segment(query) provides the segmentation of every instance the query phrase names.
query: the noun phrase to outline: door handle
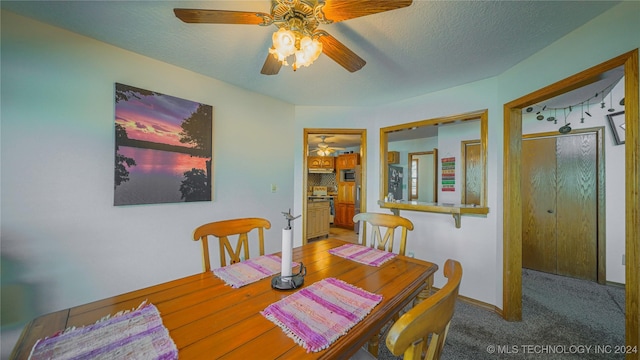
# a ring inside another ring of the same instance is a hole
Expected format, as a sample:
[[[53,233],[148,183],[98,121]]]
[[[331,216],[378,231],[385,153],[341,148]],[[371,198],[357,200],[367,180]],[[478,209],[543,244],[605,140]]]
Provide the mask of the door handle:
[[[548,213],[551,214],[555,211],[552,210],[547,210]]]

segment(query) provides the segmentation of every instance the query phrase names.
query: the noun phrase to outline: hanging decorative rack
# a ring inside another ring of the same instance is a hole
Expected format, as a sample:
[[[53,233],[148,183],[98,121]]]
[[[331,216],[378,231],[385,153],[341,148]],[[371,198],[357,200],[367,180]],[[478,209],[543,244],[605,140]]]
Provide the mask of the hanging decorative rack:
[[[567,117],[570,115],[574,108],[580,108],[581,114],[580,123],[584,123],[585,118],[584,115],[591,117],[593,116],[589,113],[590,104],[599,101],[602,109],[606,108],[606,96],[610,96],[608,112],[614,112],[615,110],[613,106],[613,96],[612,89],[617,85],[618,81],[616,82],[607,86],[600,91],[596,92],[595,95],[577,103],[563,107],[551,107],[545,104],[536,104],[526,108],[526,112],[535,112],[537,120],[543,120],[545,119],[550,122],[552,121],[557,125],[557,112],[560,111],[564,114],[564,125],[559,129],[560,133],[564,134],[571,131],[570,123],[567,123]],[[619,103],[624,107],[624,97]],[[548,115],[545,118],[544,112]]]

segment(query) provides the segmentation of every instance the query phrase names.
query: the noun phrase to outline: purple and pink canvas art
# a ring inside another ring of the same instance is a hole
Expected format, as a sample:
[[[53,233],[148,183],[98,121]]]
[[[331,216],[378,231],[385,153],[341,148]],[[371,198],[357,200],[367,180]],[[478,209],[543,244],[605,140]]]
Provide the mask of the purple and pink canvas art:
[[[208,105],[122,84],[115,83],[115,154],[114,205],[127,205],[206,201],[212,201],[212,137],[213,107]]]

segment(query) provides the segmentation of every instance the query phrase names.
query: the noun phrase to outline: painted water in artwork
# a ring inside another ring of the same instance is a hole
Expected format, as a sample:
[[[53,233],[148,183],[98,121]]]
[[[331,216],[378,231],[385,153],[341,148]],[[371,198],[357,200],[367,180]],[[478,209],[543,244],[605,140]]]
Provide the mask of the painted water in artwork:
[[[211,201],[212,187],[212,120],[213,110],[212,106],[122,84],[116,83],[115,92],[115,158],[114,205],[128,205],[204,201]]]

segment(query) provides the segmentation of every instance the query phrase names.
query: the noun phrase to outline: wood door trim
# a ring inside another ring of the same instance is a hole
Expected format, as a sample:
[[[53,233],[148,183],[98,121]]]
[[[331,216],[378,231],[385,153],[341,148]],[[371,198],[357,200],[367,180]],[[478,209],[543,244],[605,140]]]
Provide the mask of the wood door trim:
[[[625,324],[626,344],[632,346],[640,346],[640,183],[640,134],[638,60],[638,48],[510,102],[504,105],[503,185],[503,316],[506,320],[515,321],[522,319],[522,244],[521,240],[522,223],[520,187],[521,175],[522,109],[528,106],[551,98],[582,86],[603,73],[624,65],[625,83],[625,121],[627,125],[625,148],[625,225],[626,229],[625,240],[626,263],[625,272],[625,299],[626,311]],[[633,354],[629,354],[626,359],[631,359]]]
[[[595,127],[579,129],[573,129],[569,134],[560,134],[557,132],[549,132],[525,134],[521,135],[523,139],[529,139],[554,138],[587,134],[595,134],[596,138],[596,165],[597,185],[596,203],[597,209],[598,226],[597,235],[597,282],[602,285],[606,285],[606,211],[605,202],[606,196],[605,192],[606,178],[605,164],[604,143],[604,134],[605,130],[603,126],[601,127]]]
[[[367,165],[367,129],[348,129],[326,128],[303,128],[303,144],[302,148],[303,154],[302,159],[303,163],[302,196],[302,244],[307,244],[306,234],[307,228],[306,224],[308,196],[307,197],[308,171],[308,159],[309,155],[308,146],[308,141],[309,135],[332,134],[339,134],[360,135],[360,154],[361,184],[360,212],[366,211]]]

